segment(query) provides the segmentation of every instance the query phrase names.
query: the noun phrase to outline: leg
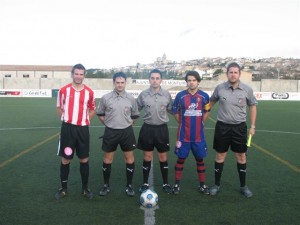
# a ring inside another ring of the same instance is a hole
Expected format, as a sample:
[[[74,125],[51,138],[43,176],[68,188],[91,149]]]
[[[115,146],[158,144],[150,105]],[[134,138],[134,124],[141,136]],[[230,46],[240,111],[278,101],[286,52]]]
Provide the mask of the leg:
[[[178,157],[177,161],[175,165],[175,184],[173,188],[173,193],[175,194],[179,194],[180,190],[179,185],[180,185],[180,181],[182,177],[182,173],[183,171],[185,159],[181,158]]]
[[[83,196],[87,197],[87,198],[91,199],[93,198],[93,194],[88,187],[89,171],[89,163],[88,158],[82,158],[84,159],[80,159],[80,171],[82,182],[82,192]]]
[[[215,184],[214,186],[210,188],[210,195],[216,195],[220,188],[220,183],[223,169],[224,165],[225,157],[226,159],[227,152],[222,153],[218,153],[217,151],[215,159]]]
[[[240,190],[243,195],[248,198],[252,196],[253,194],[250,190],[246,185],[246,171],[247,167],[246,162],[246,153],[236,153],[237,163],[237,168],[239,176],[240,182]]]
[[[168,165],[167,156],[167,152],[158,152],[158,157],[160,164],[160,168],[162,176],[163,182],[163,184],[168,184]]]
[[[82,182],[82,189],[87,189],[88,187],[89,171],[89,163],[88,158],[83,158],[85,159],[80,159],[80,171]]]
[[[139,191],[141,193],[148,189],[149,189],[149,184],[148,179],[149,181],[149,176],[151,169],[151,164],[153,157],[153,151],[144,151],[144,157],[142,169],[143,169],[143,184],[140,186]]]
[[[196,158],[196,163],[198,176],[199,186],[199,191],[204,194],[210,194],[210,191],[208,187],[205,183],[206,179],[206,171],[205,164],[203,159]]]
[[[172,191],[172,189],[168,181],[168,169],[167,152],[158,152],[158,156],[160,164],[160,168],[162,176],[163,182],[163,190],[167,193],[171,193]]]
[[[135,166],[134,161],[134,157],[133,150],[131,151],[124,151],[124,156],[126,164],[126,175],[127,181],[126,190],[125,188],[126,193],[129,197],[133,197],[135,194],[135,193],[132,187],[132,183],[134,172]]]
[[[67,188],[69,172],[70,164],[70,160],[66,159],[62,157],[61,159],[60,172],[61,187],[55,195],[55,198],[58,200],[66,196],[67,194]]]
[[[144,183],[148,184],[149,175],[151,168],[151,164],[153,157],[153,151],[144,151],[144,155],[143,168],[143,183],[146,184]]]
[[[103,161],[103,165],[102,169],[103,171],[104,185],[105,185],[109,186],[109,182],[111,173],[111,167],[113,160],[114,156],[114,152],[104,152]]]
[[[240,186],[243,187],[246,185],[246,154],[244,153],[235,153],[237,161],[237,168],[239,176],[240,182]]]
[[[68,159],[66,159],[62,157],[61,160],[60,172],[61,184],[62,188],[67,189],[68,179],[69,174],[70,160]]]
[[[227,152],[221,153],[217,152],[216,154],[215,161],[215,185],[220,186],[220,182],[223,169],[225,159],[227,155]]]
[[[114,152],[104,152],[102,168],[103,177],[104,181],[104,185],[100,191],[99,194],[100,196],[104,196],[108,194],[110,192],[109,183],[111,172],[111,167],[113,160],[114,156]]]
[[[134,163],[134,156],[133,151],[126,151],[125,153],[124,151],[124,156],[126,164],[126,172],[127,182],[127,186],[132,184],[132,182],[134,171],[135,164]]]

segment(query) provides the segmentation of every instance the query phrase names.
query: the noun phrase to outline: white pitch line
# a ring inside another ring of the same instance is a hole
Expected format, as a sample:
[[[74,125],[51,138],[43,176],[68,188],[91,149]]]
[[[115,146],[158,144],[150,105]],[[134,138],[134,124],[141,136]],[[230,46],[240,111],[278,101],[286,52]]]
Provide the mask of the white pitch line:
[[[60,129],[60,127],[25,127],[21,128],[0,128],[0,131],[20,130],[27,130],[44,129]],[[272,133],[285,134],[300,135],[300,132],[281,131],[267,130],[256,130],[256,132]],[[90,126],[90,128],[102,128],[106,127],[103,125],[99,125],[101,126]],[[171,129],[176,129],[179,127],[175,126],[167,126]],[[205,127],[205,129],[209,130],[213,130],[216,128]],[[132,127],[138,128],[142,127],[140,126],[134,126]]]
[[[159,208],[158,206],[157,206],[153,208],[146,208],[142,206],[141,205],[141,209],[144,210],[144,225],[155,225],[155,210]],[[149,175],[148,181],[149,183],[149,188],[152,190],[154,190],[154,178],[153,167],[153,163],[154,157],[151,163],[151,169]]]
[[[42,129],[57,129],[61,127],[28,127],[26,128],[0,128],[0,131],[4,131],[17,130],[27,130]]]

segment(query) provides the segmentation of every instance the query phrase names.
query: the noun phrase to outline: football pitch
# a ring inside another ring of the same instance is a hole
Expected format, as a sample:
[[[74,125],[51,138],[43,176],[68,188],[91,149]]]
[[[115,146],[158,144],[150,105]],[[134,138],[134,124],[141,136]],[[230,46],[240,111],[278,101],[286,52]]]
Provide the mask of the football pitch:
[[[93,118],[90,129],[91,139],[90,170],[89,186],[94,193],[94,198],[89,200],[81,196],[81,181],[79,171],[79,160],[75,157],[71,163],[68,190],[68,196],[58,201],[53,196],[60,186],[59,171],[60,160],[57,154],[57,142],[60,129],[60,121],[57,115],[54,98],[0,98],[0,217],[0,224],[7,225],[75,224],[86,225],[92,224],[107,225],[140,225],[144,224],[171,225],[197,225],[201,224],[218,225],[250,225],[254,224],[291,225],[300,224],[300,105],[300,101],[260,101],[258,105],[258,114],[256,126],[256,134],[252,139],[252,146],[249,150],[247,161],[247,184],[254,194],[252,198],[247,199],[239,193],[239,183],[234,154],[230,151],[227,157],[221,182],[221,191],[215,196],[203,195],[196,190],[198,185],[195,160],[192,155],[186,160],[181,185],[181,193],[177,195],[167,194],[162,191],[162,181],[156,153],[153,164],[153,178],[154,190],[158,193],[159,203],[156,209],[145,210],[139,206],[138,186],[142,183],[142,163],[143,157],[141,150],[135,150],[135,172],[133,184],[137,194],[131,198],[126,196],[125,191],[126,178],[125,171],[125,165],[122,152],[118,149],[112,166],[111,183],[111,192],[105,198],[98,195],[100,188],[103,184],[101,139],[104,129],[97,117]],[[209,149],[208,157],[206,159],[207,185],[211,186],[214,182],[214,161],[215,153],[212,147],[213,135],[217,108],[213,108],[211,117],[206,124],[206,137]],[[169,124],[171,150],[169,154],[169,180],[172,186],[174,182],[174,167],[176,158],[173,152],[176,136],[177,122],[170,116],[171,120]],[[142,121],[141,117],[134,126],[137,139]]]

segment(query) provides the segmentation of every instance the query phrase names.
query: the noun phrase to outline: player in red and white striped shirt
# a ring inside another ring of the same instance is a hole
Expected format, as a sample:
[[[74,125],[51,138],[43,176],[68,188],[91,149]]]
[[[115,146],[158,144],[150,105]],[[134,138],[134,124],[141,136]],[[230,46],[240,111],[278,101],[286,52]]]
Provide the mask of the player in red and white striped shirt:
[[[94,196],[88,188],[89,168],[88,158],[89,156],[89,127],[90,121],[95,114],[95,102],[94,93],[90,88],[83,84],[86,72],[86,70],[84,66],[80,64],[76,64],[72,69],[71,76],[73,80],[70,84],[66,85],[60,89],[57,98],[57,110],[62,121],[61,132],[58,150],[58,155],[61,156],[60,176],[61,180],[61,187],[55,195],[56,200],[66,196],[70,162],[73,157],[75,152],[79,159],[80,163],[80,171],[82,182],[82,194],[90,199]]]

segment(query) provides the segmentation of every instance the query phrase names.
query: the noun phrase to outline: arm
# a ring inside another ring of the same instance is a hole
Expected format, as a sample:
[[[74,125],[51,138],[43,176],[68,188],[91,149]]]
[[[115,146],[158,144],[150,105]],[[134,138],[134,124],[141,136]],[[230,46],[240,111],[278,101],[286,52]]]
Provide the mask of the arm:
[[[204,113],[203,118],[203,122],[204,124],[209,117],[211,113],[211,111],[216,102],[217,101],[210,101],[210,110],[205,112]]]
[[[179,114],[177,113],[175,114],[174,115],[174,116],[177,122],[179,123],[180,119]]]
[[[63,110],[59,107],[57,107],[57,112],[59,117],[61,117],[63,113]]]
[[[95,110],[89,110],[89,119],[91,120],[95,115]]]
[[[105,116],[98,116],[99,121],[104,124]]]
[[[203,118],[203,123],[205,123],[207,119],[210,115],[210,113],[211,112],[207,111],[205,113],[204,111]]]
[[[106,103],[104,99],[105,98],[100,98],[98,106],[96,110],[96,114],[98,117],[99,121],[103,124],[104,124],[105,118],[105,107]]]
[[[132,106],[131,114],[132,124],[133,125],[137,119],[138,119],[140,114],[139,109],[140,109],[138,103],[135,99],[133,99]],[[140,99],[141,101],[141,98]],[[142,104],[141,105],[142,107]]]
[[[255,127],[256,129],[255,125],[256,123],[257,109],[256,105],[250,105],[249,107],[250,119],[250,123],[251,125],[249,129],[249,134],[253,135],[251,136],[255,135]]]
[[[57,111],[58,116],[61,118],[63,113],[63,102],[61,100],[62,96],[61,98],[61,90],[59,90],[56,101]]]

